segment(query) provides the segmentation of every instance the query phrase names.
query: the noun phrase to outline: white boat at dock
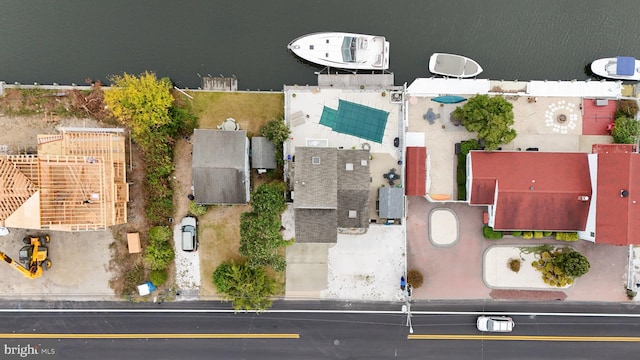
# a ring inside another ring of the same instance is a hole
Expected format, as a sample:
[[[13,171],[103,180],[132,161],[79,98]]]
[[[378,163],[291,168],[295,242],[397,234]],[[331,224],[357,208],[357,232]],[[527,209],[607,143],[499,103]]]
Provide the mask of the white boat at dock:
[[[591,65],[591,71],[596,75],[606,78],[623,80],[638,81],[640,80],[640,61],[632,57],[619,56],[614,58],[604,58],[593,61]]]
[[[288,48],[302,59],[331,68],[336,68],[354,70],[387,70],[389,66],[389,44],[383,36],[379,36],[338,32],[324,32],[305,35],[294,40],[288,44]]]
[[[464,78],[475,77],[483,71],[482,67],[475,61],[469,58],[460,55],[441,53],[435,53],[430,57],[429,66],[429,71],[434,74],[442,75],[447,77]]]

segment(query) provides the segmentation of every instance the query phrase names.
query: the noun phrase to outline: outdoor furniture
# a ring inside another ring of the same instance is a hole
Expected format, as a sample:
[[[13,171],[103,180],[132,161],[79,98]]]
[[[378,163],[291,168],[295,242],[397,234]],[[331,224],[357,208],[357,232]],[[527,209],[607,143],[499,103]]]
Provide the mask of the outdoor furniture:
[[[388,173],[383,174],[383,177],[388,180],[388,182],[390,186],[394,186],[395,185],[395,181],[400,180],[400,176],[396,173],[396,169],[395,168],[391,168]]]
[[[424,119],[428,121],[430,123],[428,124],[433,124],[438,117],[439,114],[436,114],[433,110],[433,108],[429,108],[427,112],[424,116]]]
[[[135,232],[137,233],[128,233],[127,236],[128,247],[129,253],[140,253],[141,251],[141,246],[139,233]]]

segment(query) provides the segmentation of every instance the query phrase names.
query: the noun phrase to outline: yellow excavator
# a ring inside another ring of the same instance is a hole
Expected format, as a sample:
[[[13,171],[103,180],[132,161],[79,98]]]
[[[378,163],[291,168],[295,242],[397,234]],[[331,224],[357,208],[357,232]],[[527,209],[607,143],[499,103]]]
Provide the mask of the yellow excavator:
[[[41,277],[43,273],[43,269],[50,269],[52,264],[50,259],[48,259],[48,248],[42,245],[45,243],[49,243],[50,239],[49,235],[43,235],[39,236],[28,236],[23,239],[23,242],[28,245],[21,248],[19,254],[19,258],[25,265],[20,264],[4,253],[0,252],[0,257],[13,268],[23,274],[26,278],[33,279]]]

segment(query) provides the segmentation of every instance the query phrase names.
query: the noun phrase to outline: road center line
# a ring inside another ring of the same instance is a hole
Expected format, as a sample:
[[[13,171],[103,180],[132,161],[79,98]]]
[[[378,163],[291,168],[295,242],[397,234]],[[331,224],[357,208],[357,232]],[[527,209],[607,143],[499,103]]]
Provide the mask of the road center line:
[[[476,340],[499,341],[543,341],[566,342],[640,342],[640,337],[623,337],[613,336],[609,337],[591,336],[525,336],[503,335],[441,335],[437,334],[429,335],[417,335],[408,335],[408,340]]]
[[[301,334],[224,334],[202,333],[142,333],[138,334],[134,333],[93,334],[89,333],[79,334],[51,333],[32,333],[28,334],[14,333],[0,333],[0,339],[299,339]]]

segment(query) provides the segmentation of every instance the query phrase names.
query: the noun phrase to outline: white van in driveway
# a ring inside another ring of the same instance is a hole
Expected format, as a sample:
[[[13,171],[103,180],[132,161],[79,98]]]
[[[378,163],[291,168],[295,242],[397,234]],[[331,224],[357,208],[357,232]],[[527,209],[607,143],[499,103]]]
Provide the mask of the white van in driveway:
[[[181,242],[183,251],[196,251],[198,246],[197,235],[197,221],[195,217],[185,217],[181,223]]]
[[[484,332],[511,332],[515,326],[514,320],[510,317],[504,316],[479,316],[477,319],[477,330]]]

